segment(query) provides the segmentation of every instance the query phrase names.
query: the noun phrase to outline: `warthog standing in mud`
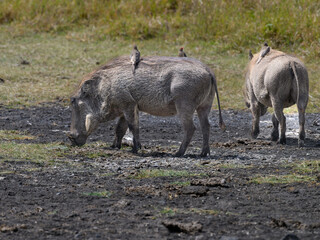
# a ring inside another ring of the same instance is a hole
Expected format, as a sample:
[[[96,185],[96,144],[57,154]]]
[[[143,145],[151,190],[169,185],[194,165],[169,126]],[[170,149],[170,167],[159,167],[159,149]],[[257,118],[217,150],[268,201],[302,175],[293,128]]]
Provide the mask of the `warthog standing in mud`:
[[[297,104],[299,116],[299,146],[304,146],[305,132],[304,126],[305,122],[305,111],[308,101],[309,85],[308,74],[306,68],[302,62],[297,58],[276,50],[270,49],[266,44],[256,55],[249,54],[250,61],[247,68],[245,87],[244,94],[247,107],[251,110],[253,116],[252,131],[251,135],[255,139],[259,133],[259,118],[266,113],[268,107],[274,107],[274,112],[272,115],[273,129],[271,135],[271,140],[276,141],[282,144],[286,144],[285,130],[286,132],[286,119],[283,113],[283,109],[291,106]],[[278,141],[279,137],[279,122],[280,124],[280,140]]]
[[[119,118],[115,131],[116,135],[112,146],[119,148],[128,126],[133,135],[133,146],[132,150],[135,154],[141,146],[139,134],[139,111],[159,116],[171,116],[177,114],[183,126],[184,137],[176,156],[182,156],[185,152],[195,130],[193,115],[197,110],[203,136],[203,144],[201,156],[205,156],[210,153],[209,144],[209,135],[210,127],[208,119],[215,93],[217,93],[220,126],[224,127],[221,113],[215,76],[206,65],[195,59],[190,58],[158,57],[145,57],[139,63],[134,74],[132,74],[129,57],[121,57],[111,61],[104,66],[90,74],[82,82],[79,88],[71,100],[72,113],[70,139],[74,145],[84,145],[87,138],[101,122]]]

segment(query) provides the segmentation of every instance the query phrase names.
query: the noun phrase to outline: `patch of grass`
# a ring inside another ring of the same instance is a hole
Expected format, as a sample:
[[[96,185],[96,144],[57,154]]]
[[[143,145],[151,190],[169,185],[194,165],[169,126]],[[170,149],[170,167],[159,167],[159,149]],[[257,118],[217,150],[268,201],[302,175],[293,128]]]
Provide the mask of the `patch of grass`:
[[[6,170],[4,171],[0,171],[0,175],[3,175],[10,174],[14,173],[14,171]]]
[[[0,86],[0,102],[7,107],[20,107],[36,105],[42,102],[54,102],[59,101],[67,105],[70,97],[76,88],[83,76],[92,71],[112,58],[121,55],[130,55],[133,41],[125,39],[111,40],[112,39],[96,40],[91,37],[92,33],[89,27],[78,32],[71,32],[54,35],[43,33],[36,33],[19,37],[14,37],[9,33],[10,27],[0,25],[0,44],[0,53],[0,77],[6,80]],[[223,43],[216,43],[199,40],[188,41],[166,40],[157,38],[139,42],[139,48],[143,56],[152,55],[177,56],[179,46],[184,45],[188,56],[196,58],[209,65],[214,70],[217,79],[222,109],[245,109],[242,91],[242,86],[244,82],[244,70],[248,61],[247,54],[240,51],[225,51]],[[318,112],[319,110],[313,103],[320,98],[320,87],[316,80],[320,77],[318,69],[320,62],[319,58],[307,58],[306,64],[310,74],[310,94],[314,97],[308,107],[307,112]],[[29,61],[29,65],[20,64],[23,59]],[[260,46],[260,41],[253,44],[258,50]],[[215,98],[213,108],[217,110],[217,102]],[[296,112],[296,105],[288,111]],[[291,52],[295,49],[282,49]]]
[[[51,215],[55,215],[59,212],[56,210],[52,211],[50,211],[46,214]]]
[[[36,137],[31,135],[27,135],[23,132],[18,131],[14,130],[0,130],[0,140],[31,140],[36,139]]]
[[[102,191],[100,192],[95,192],[83,193],[83,195],[88,196],[101,197],[105,198],[109,198],[112,194],[112,192],[110,191]]]
[[[48,162],[55,159],[59,158],[64,155],[65,148],[61,149],[62,146],[55,143],[47,144],[21,144],[13,142],[0,142],[0,156],[2,157],[1,161],[12,160],[18,161],[25,160],[37,162]]]
[[[110,38],[115,39],[126,39],[143,40],[155,38],[169,39],[179,41],[192,41],[197,40],[210,41],[223,44],[225,49],[239,50],[246,46],[268,39],[275,45],[284,45],[299,48],[303,50],[310,48],[319,53],[319,35],[318,31],[320,24],[318,11],[320,2],[311,0],[300,1],[282,0],[259,1],[249,0],[219,0],[215,1],[153,0],[122,1],[112,0],[105,1],[93,0],[89,2],[61,0],[57,1],[41,0],[1,0],[0,5],[0,24],[10,24],[14,29],[14,34],[18,35],[39,32],[62,33],[76,28],[87,27],[93,32],[91,38],[100,39]],[[87,38],[79,36],[80,41]]]
[[[162,215],[173,216],[177,214],[189,214],[193,213],[201,215],[216,215],[220,214],[229,215],[238,215],[235,213],[227,212],[219,211],[221,210],[209,209],[191,208],[184,209],[178,208],[174,208],[166,207],[159,211],[160,215]]]
[[[178,211],[178,209],[176,208],[172,208],[167,207],[163,208],[160,212],[161,215],[165,215],[174,216]]]
[[[42,169],[44,168],[42,167],[30,167],[23,169],[28,172],[36,172],[41,170]]]
[[[102,150],[108,146],[106,143],[98,141],[99,142],[90,143],[85,145],[81,147],[74,147],[70,148],[70,150],[72,153],[73,154],[92,159],[97,158],[107,158],[113,155],[111,154],[113,153],[108,152],[108,150]]]
[[[190,185],[190,181],[176,181],[169,184],[172,185],[185,186],[189,186]]]
[[[295,174],[290,174],[286,175],[274,175],[260,176],[256,176],[251,179],[250,182],[257,184],[262,184],[266,183],[271,184],[287,184],[301,182],[311,182],[316,180],[316,178],[315,176],[311,176]]]
[[[221,164],[215,165],[220,168],[231,169],[242,169],[253,168],[253,166],[251,165],[239,164],[231,163],[227,163],[225,164]]]
[[[184,170],[179,170],[161,169],[148,169],[146,170],[142,170],[136,173],[132,178],[137,179],[153,178],[160,177],[186,177],[200,175],[198,174],[192,173],[188,171]]]
[[[98,176],[105,177],[111,177],[115,175],[116,174],[112,172],[109,172],[101,174]]]
[[[208,209],[202,209],[196,208],[192,208],[191,207],[190,212],[195,213],[202,215],[217,215],[221,213],[222,212],[218,210]]]
[[[101,152],[97,151],[99,152],[94,152],[86,153],[85,156],[92,159],[102,157],[104,158],[112,156],[112,154],[104,153],[105,152]]]
[[[248,50],[258,51],[265,40],[270,46],[301,57],[308,69],[310,80],[310,95],[314,97],[309,101],[308,112],[320,112],[317,103],[320,98],[320,87],[317,80],[320,76],[318,68],[320,61],[320,36],[319,32],[320,24],[319,14],[320,2],[309,0],[301,1],[281,0],[260,1],[222,0],[212,1],[154,0],[120,1],[114,0],[104,1],[94,0],[89,2],[61,0],[57,1],[41,0],[1,0],[0,5],[0,77],[6,80],[4,84],[0,83],[0,103],[11,107],[36,105],[41,102],[61,101],[67,105],[70,96],[84,75],[116,56],[130,54],[133,43],[137,43],[143,56],[152,55],[177,56],[179,47],[184,46],[188,56],[199,59],[210,66],[216,74],[222,109],[245,109],[242,90],[246,65],[248,61]],[[284,110],[288,113],[297,112],[295,106]],[[30,64],[21,64],[24,60]],[[213,108],[217,108],[216,99]]]
[[[289,166],[291,166],[295,172],[302,174],[311,174],[320,173],[320,160],[307,160],[309,161],[298,162],[290,164]]]

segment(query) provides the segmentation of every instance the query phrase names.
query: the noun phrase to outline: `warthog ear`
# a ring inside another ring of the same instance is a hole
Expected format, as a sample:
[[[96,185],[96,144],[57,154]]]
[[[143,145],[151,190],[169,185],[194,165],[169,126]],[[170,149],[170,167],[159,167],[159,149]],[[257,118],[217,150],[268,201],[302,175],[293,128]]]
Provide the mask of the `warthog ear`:
[[[253,57],[253,55],[250,49],[249,52],[249,59],[250,61]]]
[[[82,94],[86,95],[90,93],[92,88],[93,82],[93,80],[88,80],[84,82],[81,88],[81,90]]]

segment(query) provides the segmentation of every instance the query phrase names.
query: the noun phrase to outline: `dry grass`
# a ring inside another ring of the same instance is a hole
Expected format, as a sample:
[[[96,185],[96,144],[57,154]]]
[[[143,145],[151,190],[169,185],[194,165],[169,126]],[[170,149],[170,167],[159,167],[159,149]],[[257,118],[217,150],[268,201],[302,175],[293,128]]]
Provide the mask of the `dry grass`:
[[[311,97],[307,112],[319,112],[320,88],[318,82],[320,75],[320,40],[320,25],[319,16],[320,2],[309,0],[302,1],[280,0],[244,0],[193,1],[171,0],[104,1],[98,0],[89,1],[45,0],[2,0],[0,6],[0,77],[6,80],[5,84],[0,84],[0,102],[7,106],[15,106],[34,105],[40,102],[62,101],[68,104],[69,97],[83,76],[113,57],[130,53],[132,44],[137,43],[143,55],[157,55],[176,56],[179,47],[184,46],[188,56],[195,57],[208,64],[216,74],[223,109],[245,109],[242,91],[248,48],[257,51],[265,40],[273,47],[301,57],[309,69]],[[292,107],[285,113],[296,112],[296,107]],[[22,60],[28,61],[30,65],[21,65]],[[218,108],[215,100],[214,109]]]

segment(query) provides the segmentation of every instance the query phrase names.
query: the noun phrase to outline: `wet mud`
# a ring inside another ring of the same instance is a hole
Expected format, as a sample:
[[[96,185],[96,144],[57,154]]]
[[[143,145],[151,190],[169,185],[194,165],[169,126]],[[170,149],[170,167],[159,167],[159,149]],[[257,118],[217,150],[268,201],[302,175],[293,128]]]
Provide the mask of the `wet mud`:
[[[320,239],[320,181],[319,168],[314,171],[301,173],[295,167],[298,163],[319,160],[320,152],[320,114],[307,114],[305,147],[298,149],[298,120],[296,114],[287,115],[287,145],[279,145],[270,141],[272,123],[270,113],[263,117],[260,126],[261,132],[257,140],[250,139],[251,115],[246,111],[223,111],[223,117],[228,129],[223,133],[218,126],[218,113],[214,109],[210,115],[211,132],[210,137],[211,156],[204,158],[200,158],[202,139],[199,124],[195,115],[195,122],[197,129],[185,156],[181,158],[174,157],[182,138],[181,125],[175,117],[165,118],[140,113],[140,132],[142,148],[138,154],[132,154],[129,147],[125,145],[119,150],[110,148],[114,135],[115,122],[103,123],[89,138],[87,144],[79,148],[71,148],[65,132],[69,130],[70,120],[70,108],[52,103],[28,108],[17,109],[0,107],[0,129],[21,131],[36,138],[30,139],[14,140],[18,143],[37,143],[42,144],[53,143],[72,150],[47,164],[41,161],[7,159],[0,155],[0,239],[212,239],[284,239],[289,233],[301,239]],[[308,181],[295,181],[288,183],[256,183],[254,179],[271,175],[279,176],[294,175],[302,175],[311,179]],[[145,173],[159,173],[147,177]]]

